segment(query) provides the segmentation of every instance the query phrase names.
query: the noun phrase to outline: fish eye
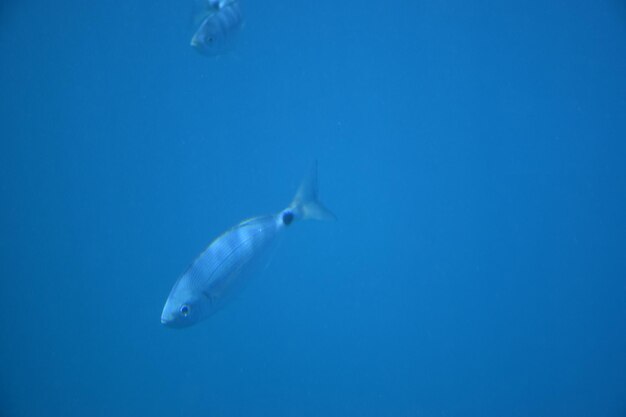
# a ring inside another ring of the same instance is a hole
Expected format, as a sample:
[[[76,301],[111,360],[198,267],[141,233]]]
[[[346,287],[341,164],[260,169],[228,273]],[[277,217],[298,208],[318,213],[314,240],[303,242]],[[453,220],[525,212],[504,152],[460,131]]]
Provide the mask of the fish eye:
[[[187,317],[190,311],[190,310],[189,306],[185,305],[182,305],[180,308],[180,313],[181,313],[183,317]]]
[[[289,225],[293,222],[294,218],[294,216],[292,212],[290,211],[288,211],[283,214],[282,219],[283,223],[288,226]]]

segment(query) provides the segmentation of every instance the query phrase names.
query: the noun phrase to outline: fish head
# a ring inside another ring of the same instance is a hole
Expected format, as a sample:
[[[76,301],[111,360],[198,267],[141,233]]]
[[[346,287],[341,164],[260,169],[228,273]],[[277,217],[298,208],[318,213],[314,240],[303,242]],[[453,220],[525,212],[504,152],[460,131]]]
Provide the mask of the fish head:
[[[205,56],[217,56],[225,54],[232,50],[242,23],[241,12],[237,1],[232,0],[225,2],[223,0],[218,2],[217,6],[208,13],[192,37],[190,44],[196,51]]]
[[[176,328],[183,328],[188,327],[202,320],[206,316],[205,311],[205,301],[203,296],[184,284],[183,278],[172,290],[164,306],[161,316],[161,323],[167,327]]]
[[[220,37],[208,31],[199,30],[193,36],[190,44],[196,51],[203,55],[208,56],[215,56],[219,55],[223,52],[223,48],[222,41]]]

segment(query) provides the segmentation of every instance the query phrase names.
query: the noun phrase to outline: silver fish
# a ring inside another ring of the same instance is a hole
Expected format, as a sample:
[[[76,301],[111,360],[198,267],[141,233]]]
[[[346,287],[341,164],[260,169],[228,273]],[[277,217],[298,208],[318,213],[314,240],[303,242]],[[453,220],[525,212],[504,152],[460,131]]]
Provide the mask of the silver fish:
[[[242,222],[224,233],[213,241],[196,259],[182,276],[175,283],[165,303],[161,317],[161,323],[169,327],[182,328],[190,326],[207,318],[229,301],[236,293],[244,287],[260,266],[265,264],[272,247],[284,230],[299,220],[313,219],[318,220],[332,220],[336,217],[318,201],[316,168],[314,166],[308,178],[302,182],[294,198],[289,206],[275,214],[256,217]]]
[[[195,48],[199,53],[209,56],[216,56],[224,53],[228,51],[242,23],[242,15],[238,0],[208,0],[204,14],[206,16],[193,36],[191,40],[191,46]]]

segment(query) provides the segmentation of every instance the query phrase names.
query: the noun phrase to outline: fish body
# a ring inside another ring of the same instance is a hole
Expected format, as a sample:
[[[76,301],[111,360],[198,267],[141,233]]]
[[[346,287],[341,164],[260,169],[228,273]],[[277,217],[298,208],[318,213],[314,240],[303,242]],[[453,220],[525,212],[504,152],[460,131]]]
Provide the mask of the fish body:
[[[203,55],[212,56],[216,56],[226,53],[230,48],[243,21],[240,5],[238,0],[209,0],[203,15],[205,16],[191,39],[191,46]]]
[[[205,319],[221,308],[241,290],[266,262],[275,244],[284,231],[297,221],[306,219],[329,220],[334,219],[334,215],[320,203],[317,197],[317,186],[315,168],[309,177],[301,185],[295,197],[289,206],[275,214],[256,217],[242,222],[227,231],[213,241],[196,259],[187,270],[176,282],[167,299],[161,315],[161,321],[165,326],[178,328],[188,327]]]

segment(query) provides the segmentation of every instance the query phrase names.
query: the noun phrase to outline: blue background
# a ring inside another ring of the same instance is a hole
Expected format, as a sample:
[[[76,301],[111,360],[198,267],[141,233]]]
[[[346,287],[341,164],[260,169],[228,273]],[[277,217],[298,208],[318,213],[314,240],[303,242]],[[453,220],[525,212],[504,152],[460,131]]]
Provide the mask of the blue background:
[[[267,2],[241,0],[246,20],[238,43],[228,55],[210,60],[189,48],[191,1],[156,0],[151,2],[3,0],[0,15],[0,415],[9,416],[626,416],[626,5],[621,1],[496,1],[426,0],[317,2],[298,0]],[[340,218],[334,223],[302,222],[289,231],[268,271],[222,312],[195,327],[176,332],[159,324],[160,312],[172,284],[189,263],[217,234],[246,217],[282,210],[313,160],[319,160],[321,198]]]

